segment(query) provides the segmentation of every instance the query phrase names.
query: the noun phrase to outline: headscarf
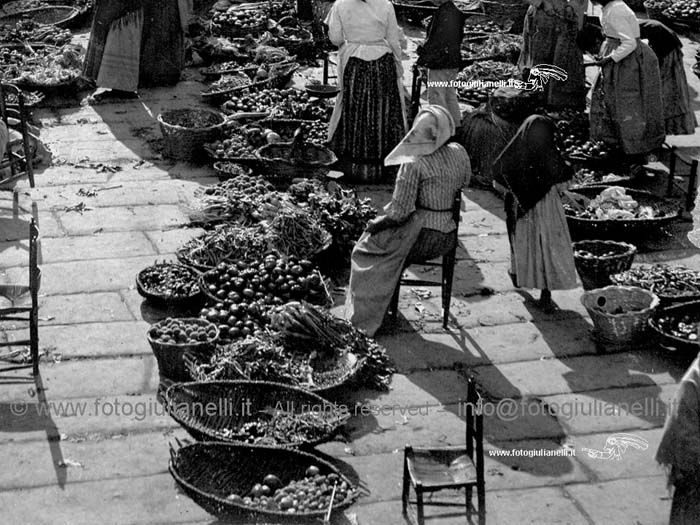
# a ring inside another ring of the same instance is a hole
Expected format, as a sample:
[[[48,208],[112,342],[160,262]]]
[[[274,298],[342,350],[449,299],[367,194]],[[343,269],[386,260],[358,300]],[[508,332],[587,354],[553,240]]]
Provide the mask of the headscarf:
[[[525,120],[513,138],[499,155],[493,165],[494,180],[507,189],[514,199],[516,207],[516,218],[520,218],[536,205],[554,186],[569,179],[573,173],[573,169],[564,160],[555,145],[556,126],[550,118],[539,115],[532,115]]]
[[[520,123],[534,111],[534,104],[533,97],[527,92],[521,89],[510,87],[498,87],[491,95],[489,99],[489,105],[493,113],[505,121],[512,123]]]
[[[682,379],[674,399],[669,408],[663,434],[656,455],[657,461],[669,469],[669,481],[672,485],[678,482],[695,483],[700,477],[700,413],[700,358],[696,358]]]
[[[432,154],[445,144],[454,135],[456,130],[454,120],[446,109],[437,105],[429,105],[418,113],[410,130],[404,138],[385,158],[384,165],[389,166],[415,162],[424,156]]]

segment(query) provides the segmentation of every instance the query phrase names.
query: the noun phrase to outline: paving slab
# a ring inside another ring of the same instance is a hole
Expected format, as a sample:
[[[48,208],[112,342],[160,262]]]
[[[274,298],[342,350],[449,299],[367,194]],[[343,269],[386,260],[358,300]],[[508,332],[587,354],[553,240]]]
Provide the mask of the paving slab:
[[[676,384],[676,377],[667,371],[640,370],[645,364],[636,354],[621,354],[577,357],[557,360],[545,360],[530,362],[504,364],[497,367],[491,366],[479,367],[477,371],[478,382],[489,394],[498,398],[511,398],[523,395],[540,396],[607,389],[617,387],[630,387],[651,386],[663,384]]]
[[[73,525],[123,524],[191,523],[195,521],[211,521],[211,517],[184,495],[180,495],[174,490],[172,477],[167,473],[153,476],[135,477],[128,479],[89,482],[69,485],[63,488],[53,487],[0,492],[0,505],[4,510],[4,519],[8,523],[32,523],[38,525],[64,523]]]
[[[594,523],[608,523],[656,525],[668,523],[670,512],[670,500],[666,487],[666,476],[659,476],[612,481],[593,485],[589,484],[573,485],[566,488],[567,492],[573,497],[588,515]]]
[[[88,323],[107,323],[117,321],[130,321],[135,319],[118,293],[89,293],[87,294],[77,294],[40,296],[40,307],[39,312],[40,326],[55,325],[66,325]]]
[[[508,262],[510,259],[510,247],[507,235],[499,234],[490,234],[476,237],[470,236],[459,236],[458,245],[456,256],[458,260],[463,259],[468,259],[477,262]]]
[[[135,286],[135,280],[137,273],[154,262],[154,256],[144,256],[125,259],[105,259],[77,261],[47,264],[42,265],[42,275],[41,290],[43,295],[63,295],[68,294],[116,291]],[[22,282],[27,273],[27,268],[9,268],[7,272],[9,278],[14,282]]]
[[[40,402],[28,394],[30,386],[25,386],[27,393],[22,399],[18,397],[13,406],[6,402],[0,402],[0,414],[3,418],[3,426],[0,430],[0,444],[29,442],[39,450],[47,447],[60,448],[66,442],[78,444],[119,440],[131,435],[158,433],[168,437],[182,428],[169,416],[154,394],[130,395],[112,395],[106,394],[89,398],[73,398],[69,400],[55,400],[47,394],[47,399]],[[20,400],[27,401],[26,405],[15,403]],[[24,413],[16,411],[19,405]],[[47,444],[47,439],[51,441],[51,445]],[[57,446],[52,443],[60,442]]]
[[[82,214],[76,213],[64,213],[60,215],[61,223],[69,235],[90,235],[96,232],[145,231],[160,229],[165,230],[189,224],[188,218],[181,208],[176,205],[148,205],[144,206],[109,207],[89,210]]]
[[[619,432],[634,429],[649,429],[663,426],[671,402],[677,390],[676,383],[635,388],[619,388],[543,397],[542,401],[550,407],[569,434],[573,435],[606,432]]]
[[[153,151],[143,140],[134,138],[123,138],[118,141],[62,142],[52,143],[49,139],[48,143],[54,157],[70,162],[79,162],[87,159],[91,162],[97,163],[122,162],[136,162],[142,159],[148,159],[157,158]]]
[[[0,212],[0,242],[9,242],[28,239],[29,233],[29,225],[32,218],[31,212],[27,213],[20,213],[15,215],[9,210],[3,208]],[[36,221],[41,237],[59,237],[66,234],[55,216],[48,214],[41,214],[41,216],[36,216]]]
[[[140,355],[150,355],[152,351],[145,337],[149,324],[141,321],[136,322],[129,321],[125,322],[93,323],[78,324],[74,325],[42,326],[40,343],[41,348],[49,352],[49,359],[59,354],[63,360]],[[26,339],[26,333],[21,331],[7,333],[8,341]]]
[[[145,232],[145,234],[159,254],[170,254],[174,253],[186,243],[192,239],[199,236],[205,232],[200,228],[179,228],[177,229],[162,231],[153,231]]]
[[[129,358],[70,361],[57,363],[51,362],[42,363],[41,370],[42,383],[48,400],[56,401],[74,398],[94,398],[109,395],[129,395],[154,393],[160,383],[157,363],[153,356],[138,356]],[[29,402],[33,401],[26,384],[6,384],[0,391],[0,402],[25,401]]]

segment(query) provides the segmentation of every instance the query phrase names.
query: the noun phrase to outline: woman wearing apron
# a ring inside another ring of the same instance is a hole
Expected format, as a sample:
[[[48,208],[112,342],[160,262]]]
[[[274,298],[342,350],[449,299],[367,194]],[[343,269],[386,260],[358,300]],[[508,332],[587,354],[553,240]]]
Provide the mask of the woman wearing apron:
[[[454,120],[443,106],[429,105],[417,115],[412,129],[386,159],[386,165],[401,165],[391,202],[385,207],[384,214],[372,220],[353,250],[350,281],[346,305],[346,317],[356,326],[372,336],[380,326],[404,267],[405,260],[431,260],[446,253],[454,243],[454,231],[457,227],[452,218],[452,209],[456,193],[468,185],[471,174],[469,158],[462,145],[449,141],[455,133]]]
[[[595,0],[602,6],[601,25],[606,39],[602,47],[601,71],[595,83],[590,110],[591,138],[620,149],[628,156],[643,156],[660,147],[665,138],[664,114],[660,74],[658,61],[652,49],[640,39],[640,27],[634,12],[621,0]]]
[[[338,56],[338,77],[341,91],[337,98],[329,127],[329,141],[349,179],[358,182],[382,182],[384,172],[382,160],[398,143],[406,132],[406,123],[403,94],[400,33],[393,6],[388,0],[338,0],[334,4],[326,20],[330,42],[339,47]]]

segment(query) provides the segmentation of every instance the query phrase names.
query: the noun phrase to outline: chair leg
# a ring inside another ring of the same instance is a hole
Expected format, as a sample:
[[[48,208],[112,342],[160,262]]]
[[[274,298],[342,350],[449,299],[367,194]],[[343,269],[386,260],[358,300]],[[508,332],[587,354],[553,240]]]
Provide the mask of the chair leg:
[[[450,255],[443,257],[442,282],[442,295],[443,317],[443,328],[447,330],[449,320],[451,299],[454,273],[455,255],[453,251]]]
[[[398,306],[400,291],[401,282],[399,278],[399,281],[396,286],[390,302],[389,308],[389,312],[391,316],[392,320],[396,320],[398,316]]]
[[[486,521],[485,493],[485,485],[482,481],[477,487],[478,509],[478,521],[479,525],[485,525]]]
[[[30,325],[30,351],[32,362],[33,375],[36,376],[39,374],[39,356],[38,315],[36,311],[31,312]]]
[[[670,152],[669,171],[667,187],[666,192],[666,196],[668,197],[672,195],[673,191],[674,180],[676,168],[676,160],[675,149],[672,148]]]
[[[418,525],[425,525],[423,494],[422,489],[423,487],[417,486],[416,489],[417,521]]]
[[[471,517],[472,511],[472,495],[473,495],[471,486],[465,489],[465,510],[468,523]]]
[[[410,487],[408,467],[408,461],[406,456],[404,453],[403,481],[402,494],[402,513],[405,518],[408,514],[408,505],[410,493]]]

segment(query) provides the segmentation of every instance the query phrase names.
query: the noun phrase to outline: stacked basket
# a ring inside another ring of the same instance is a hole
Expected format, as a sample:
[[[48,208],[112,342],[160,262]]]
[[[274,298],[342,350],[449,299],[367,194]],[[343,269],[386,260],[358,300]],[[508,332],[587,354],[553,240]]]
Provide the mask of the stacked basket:
[[[204,145],[218,140],[223,134],[226,123],[225,116],[215,111],[207,109],[179,109],[164,112],[157,117],[164,140],[164,156],[175,160],[192,161],[204,153]],[[207,125],[199,127],[184,127],[171,122],[183,117],[201,118],[207,121]]]
[[[590,290],[603,287],[612,284],[609,276],[628,270],[632,264],[637,250],[635,246],[627,243],[598,240],[591,240],[573,243],[575,265],[582,282],[584,290]]]

